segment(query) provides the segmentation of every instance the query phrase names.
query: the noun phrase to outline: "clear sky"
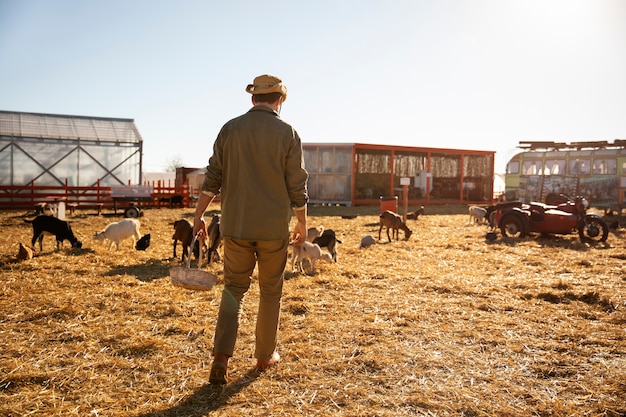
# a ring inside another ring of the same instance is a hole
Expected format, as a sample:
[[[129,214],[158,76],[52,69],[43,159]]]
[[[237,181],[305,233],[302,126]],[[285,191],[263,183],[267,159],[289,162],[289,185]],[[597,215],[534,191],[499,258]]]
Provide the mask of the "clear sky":
[[[496,151],[496,172],[501,172],[521,140],[541,140],[566,142],[626,139],[626,0],[425,0],[207,1],[112,0],[102,1],[54,0],[0,0],[0,110],[134,119],[144,141],[144,171],[162,171],[175,159],[190,167],[205,167],[216,135],[225,121],[248,110],[251,104],[244,87],[257,75],[268,73],[282,77],[290,92],[280,115],[295,127],[304,143],[350,142]]]

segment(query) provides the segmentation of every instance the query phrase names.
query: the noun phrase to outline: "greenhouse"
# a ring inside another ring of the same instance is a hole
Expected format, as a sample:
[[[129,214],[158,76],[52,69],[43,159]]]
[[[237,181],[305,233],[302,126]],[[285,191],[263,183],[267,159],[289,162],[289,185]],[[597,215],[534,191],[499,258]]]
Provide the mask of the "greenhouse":
[[[142,138],[132,119],[108,118],[0,111],[0,186],[22,186],[33,184],[40,186],[68,185],[72,187],[84,186],[91,187],[95,185],[110,186],[142,183]]]

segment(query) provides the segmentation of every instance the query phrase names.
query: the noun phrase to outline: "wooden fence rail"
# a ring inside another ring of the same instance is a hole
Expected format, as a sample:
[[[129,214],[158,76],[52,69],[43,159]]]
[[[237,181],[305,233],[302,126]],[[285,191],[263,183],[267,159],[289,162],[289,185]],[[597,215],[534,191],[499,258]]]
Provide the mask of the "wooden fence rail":
[[[33,181],[27,185],[14,185],[10,186],[0,185],[0,209],[28,209],[41,210],[47,205],[51,205],[63,201],[72,212],[76,208],[96,208],[99,212],[103,209],[110,209],[125,204],[134,204],[151,207],[192,207],[194,200],[187,185],[180,187],[165,185],[159,181],[152,184],[119,186],[102,186],[98,180],[96,186],[69,186],[66,179],[65,185],[54,186],[46,185],[38,185]]]

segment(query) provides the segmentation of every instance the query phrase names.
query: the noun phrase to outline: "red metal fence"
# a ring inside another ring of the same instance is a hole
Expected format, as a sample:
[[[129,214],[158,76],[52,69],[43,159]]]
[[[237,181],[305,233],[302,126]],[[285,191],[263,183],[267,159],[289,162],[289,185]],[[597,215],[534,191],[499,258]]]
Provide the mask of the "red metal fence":
[[[135,203],[139,205],[153,207],[192,207],[194,200],[187,185],[180,187],[166,185],[160,181],[151,184],[147,183],[141,186],[128,185],[119,187],[103,186],[99,182],[94,186],[69,186],[67,179],[64,185],[57,186],[43,185],[37,185],[33,180],[29,185],[15,186],[0,186],[0,209],[32,209],[43,208],[47,204],[53,204],[63,201],[72,210],[76,208],[95,208],[99,211],[104,208],[109,209],[117,206],[120,202]],[[133,195],[136,190],[142,190],[141,197]]]

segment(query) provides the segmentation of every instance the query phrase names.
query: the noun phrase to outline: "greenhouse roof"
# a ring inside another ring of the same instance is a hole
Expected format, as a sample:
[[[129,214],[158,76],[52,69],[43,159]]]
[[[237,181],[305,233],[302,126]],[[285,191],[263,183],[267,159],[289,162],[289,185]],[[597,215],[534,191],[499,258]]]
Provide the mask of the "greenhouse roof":
[[[59,139],[116,142],[127,142],[134,143],[141,142],[142,138],[135,125],[133,119],[128,119],[93,117],[65,115],[31,113],[4,111],[0,110],[0,136],[6,136],[28,138]]]

